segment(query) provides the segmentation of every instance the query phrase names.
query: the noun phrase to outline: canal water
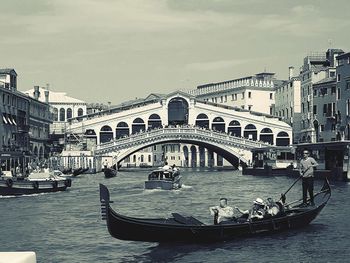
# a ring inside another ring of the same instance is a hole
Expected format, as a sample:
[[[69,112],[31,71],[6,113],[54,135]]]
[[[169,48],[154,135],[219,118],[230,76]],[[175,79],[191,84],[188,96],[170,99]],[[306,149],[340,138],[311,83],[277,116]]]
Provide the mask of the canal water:
[[[242,176],[240,171],[182,170],[184,186],[181,190],[172,191],[152,190],[144,190],[144,181],[147,177],[148,171],[132,171],[121,171],[117,178],[105,179],[103,174],[87,175],[74,179],[71,189],[65,192],[18,197],[0,197],[0,251],[35,251],[39,262],[88,262],[231,262],[344,262],[349,260],[350,252],[350,185],[346,183],[332,183],[333,194],[328,205],[311,225],[298,230],[238,240],[208,244],[186,244],[166,245],[155,243],[131,242],[114,239],[108,233],[105,222],[101,220],[98,187],[101,182],[109,187],[114,208],[123,214],[140,217],[169,217],[174,212],[193,215],[205,223],[213,222],[207,207],[217,205],[220,197],[228,197],[230,205],[247,209],[255,198],[279,197],[280,193],[288,189],[295,179],[286,177],[266,177]],[[288,201],[301,197],[301,186],[299,182],[287,195]],[[321,182],[315,182],[315,189],[321,188]]]

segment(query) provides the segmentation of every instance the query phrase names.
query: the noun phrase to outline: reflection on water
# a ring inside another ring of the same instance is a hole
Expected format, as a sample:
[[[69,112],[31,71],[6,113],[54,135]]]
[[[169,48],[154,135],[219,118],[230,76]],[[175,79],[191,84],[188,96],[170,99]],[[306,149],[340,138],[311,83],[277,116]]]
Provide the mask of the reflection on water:
[[[349,183],[332,183],[333,193],[328,205],[311,225],[303,229],[280,233],[211,244],[161,244],[123,241],[112,238],[107,231],[105,222],[100,219],[98,184],[103,183],[109,187],[114,208],[123,214],[140,217],[168,217],[174,212],[193,215],[201,221],[207,223],[213,222],[207,207],[218,204],[219,197],[228,197],[230,205],[248,208],[256,197],[266,198],[271,196],[277,198],[293,183],[294,179],[285,177],[262,177],[244,176],[238,171],[183,170],[182,174],[185,187],[177,191],[144,190],[144,181],[147,177],[148,171],[121,171],[116,178],[104,179],[103,174],[87,175],[74,179],[72,188],[65,192],[53,193],[22,197],[0,198],[0,218],[3,226],[0,233],[1,251],[30,250],[37,252],[38,262],[252,262],[279,262],[288,260],[288,262],[343,262],[349,254],[349,241],[350,231],[347,224],[350,214],[350,207],[348,203]],[[286,196],[290,201],[301,197],[301,186],[299,182]],[[319,189],[323,182],[315,182],[315,188]]]

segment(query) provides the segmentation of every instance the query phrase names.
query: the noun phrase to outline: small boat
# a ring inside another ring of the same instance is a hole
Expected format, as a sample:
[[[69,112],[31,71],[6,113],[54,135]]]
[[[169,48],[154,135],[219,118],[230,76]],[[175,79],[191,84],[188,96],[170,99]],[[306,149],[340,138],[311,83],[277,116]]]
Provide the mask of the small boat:
[[[2,177],[0,180],[0,195],[6,196],[19,195],[26,195],[42,193],[50,192],[65,191],[69,187],[71,187],[71,179],[67,178],[60,177],[53,174],[43,173],[34,173],[25,178],[7,177]]]
[[[71,174],[72,172],[72,168],[65,168],[60,171],[64,174]]]
[[[229,240],[266,233],[271,233],[304,227],[314,220],[327,203],[331,195],[331,191],[327,178],[322,188],[314,197],[315,206],[301,207],[301,199],[285,205],[285,210],[279,214],[270,218],[240,222],[230,222],[223,224],[205,224],[191,216],[183,216],[177,213],[173,213],[171,218],[156,218],[152,219],[128,217],[117,212],[109,205],[111,204],[109,191],[106,186],[100,184],[100,196],[102,219],[106,221],[109,233],[115,238],[122,240],[153,242],[188,242],[192,243],[205,242],[212,242]]]
[[[105,176],[105,178],[111,178],[116,176],[117,174],[116,164],[115,164],[111,167],[104,167],[103,171]]]
[[[79,168],[73,169],[72,172],[73,176],[76,176],[82,174],[88,170],[88,168],[84,168],[80,167]]]
[[[167,190],[178,189],[182,187],[180,173],[177,169],[177,171],[169,170],[158,169],[151,172],[148,177],[148,181],[145,181],[145,189],[160,189]]]

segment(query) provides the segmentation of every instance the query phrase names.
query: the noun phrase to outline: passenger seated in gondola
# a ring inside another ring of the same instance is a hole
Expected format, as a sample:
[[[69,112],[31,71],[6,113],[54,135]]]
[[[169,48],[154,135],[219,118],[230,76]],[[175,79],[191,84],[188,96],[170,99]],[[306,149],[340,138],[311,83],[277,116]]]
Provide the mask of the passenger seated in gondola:
[[[214,206],[209,208],[211,215],[215,216],[214,217],[214,224],[218,224],[230,222],[235,222],[236,218],[234,215],[234,211],[233,208],[227,205],[227,198],[221,198],[220,201],[220,205],[218,206]]]
[[[167,178],[169,178],[169,173],[170,175],[171,168],[168,164],[168,162],[165,162],[165,164],[162,168],[164,177]]]
[[[272,217],[277,215],[281,212],[280,207],[272,198],[267,198],[266,205],[266,211],[265,218]]]
[[[259,219],[263,219],[266,213],[266,205],[262,198],[256,198],[256,199],[253,203],[253,205],[251,209],[247,210],[242,210],[237,207],[235,207],[237,211],[239,211],[242,215],[238,220],[239,222],[248,221],[254,221]]]

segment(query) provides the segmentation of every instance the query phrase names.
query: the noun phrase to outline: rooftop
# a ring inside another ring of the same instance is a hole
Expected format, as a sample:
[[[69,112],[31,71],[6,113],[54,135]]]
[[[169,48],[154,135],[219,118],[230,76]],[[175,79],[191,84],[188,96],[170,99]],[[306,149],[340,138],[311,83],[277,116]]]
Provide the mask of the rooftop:
[[[78,99],[67,96],[65,92],[56,92],[49,90],[49,99],[49,103],[87,103],[83,101]],[[39,100],[45,102],[45,91],[47,91],[48,89],[40,87],[39,90],[40,94],[39,96]],[[34,89],[31,89],[24,92],[22,92],[32,97],[34,97]]]

